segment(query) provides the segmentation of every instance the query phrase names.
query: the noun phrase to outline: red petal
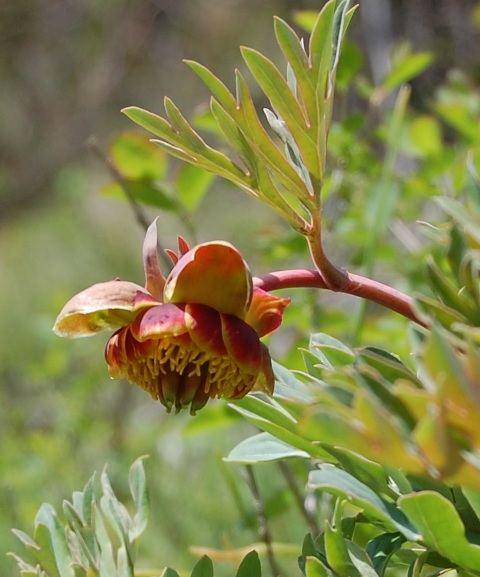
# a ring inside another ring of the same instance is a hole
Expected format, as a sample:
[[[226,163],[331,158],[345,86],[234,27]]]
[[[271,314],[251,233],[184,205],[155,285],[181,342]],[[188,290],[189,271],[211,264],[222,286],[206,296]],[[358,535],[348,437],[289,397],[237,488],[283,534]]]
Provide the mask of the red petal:
[[[228,243],[217,241],[196,246],[181,257],[168,276],[164,290],[164,301],[175,303],[198,303],[212,308],[222,313],[235,315],[240,318],[244,318],[251,300],[252,288],[252,279],[247,266],[241,255],[233,246]]]
[[[254,287],[252,301],[244,321],[254,328],[260,337],[265,335],[277,329],[281,324],[284,310],[291,301],[289,298],[280,298],[270,294],[262,289]]]
[[[232,315],[221,314],[223,340],[227,348],[228,354],[241,369],[250,374],[258,373],[261,369],[262,365],[262,359],[261,344],[257,334],[253,328],[240,319]]]
[[[158,244],[157,225],[156,227],[157,219],[148,227],[143,244],[143,256],[145,276],[146,288],[158,301],[162,301],[163,290],[165,283],[165,278],[161,271],[158,258]]]
[[[164,337],[176,336],[181,335],[187,332],[185,320],[185,307],[181,305],[177,305],[168,303],[156,306],[149,309],[137,316],[130,328],[132,334],[134,338],[141,342],[150,339],[156,339]]]
[[[220,313],[213,309],[203,305],[190,303],[185,305],[186,321],[187,327],[192,340],[199,349],[212,355],[223,356],[227,356],[227,350],[223,340],[222,327],[220,317]]]
[[[271,396],[274,390],[275,380],[270,354],[266,346],[261,342],[262,364],[262,369],[255,383],[253,390],[258,390],[263,392]]]

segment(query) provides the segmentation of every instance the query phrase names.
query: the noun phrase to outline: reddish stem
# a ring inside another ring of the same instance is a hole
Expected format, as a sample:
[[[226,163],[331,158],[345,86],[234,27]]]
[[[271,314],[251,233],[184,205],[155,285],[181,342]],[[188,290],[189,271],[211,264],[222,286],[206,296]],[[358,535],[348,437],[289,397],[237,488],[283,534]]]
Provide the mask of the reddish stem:
[[[413,299],[407,295],[389,286],[374,280],[356,274],[346,273],[347,280],[343,287],[337,292],[351,294],[378,304],[398,313],[422,326],[426,324],[413,312]],[[298,269],[272,272],[253,279],[255,286],[267,291],[291,288],[311,288],[330,289],[318,271],[314,270]]]

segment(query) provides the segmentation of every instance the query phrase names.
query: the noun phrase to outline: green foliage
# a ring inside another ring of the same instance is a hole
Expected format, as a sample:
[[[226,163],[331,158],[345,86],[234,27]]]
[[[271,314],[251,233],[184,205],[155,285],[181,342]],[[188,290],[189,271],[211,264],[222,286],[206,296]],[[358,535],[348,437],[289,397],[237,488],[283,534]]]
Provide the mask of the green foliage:
[[[302,343],[301,355],[287,352],[285,365],[275,364],[276,387],[273,399],[257,393],[230,404],[235,412],[216,406],[187,426],[191,436],[221,431],[241,418],[255,426],[255,435],[243,440],[226,456],[224,475],[243,525],[254,529],[264,516],[271,525],[298,509],[303,533],[309,528],[302,547],[294,545],[301,572],[307,577],[480,575],[480,395],[478,385],[480,370],[480,163],[478,125],[480,97],[465,77],[453,72],[426,112],[412,109],[405,84],[429,66],[431,54],[413,53],[407,43],[397,46],[390,71],[375,87],[359,75],[362,59],[356,47],[343,38],[354,12],[344,0],[327,2],[321,14],[297,13],[297,23],[311,33],[307,48],[287,22],[275,18],[275,39],[287,63],[285,76],[264,54],[244,47],[241,56],[272,107],[265,111],[268,131],[258,113],[243,74],[237,71],[235,95],[202,64],[187,62],[213,94],[208,114],[189,123],[170,99],[165,99],[166,119],[136,107],[125,109],[126,115],[161,139],[150,142],[146,137],[126,132],[113,141],[110,152],[115,180],[103,192],[157,208],[180,218],[195,236],[193,220],[217,175],[273,208],[296,232],[267,237],[264,257],[268,264],[305,259],[305,247],[297,242],[324,204],[323,224],[334,239],[332,250],[370,277],[377,271],[415,293],[414,307],[421,324],[410,325],[407,339],[405,321],[363,306],[330,307],[305,293],[297,298],[285,315],[287,328],[296,331],[292,343]],[[134,511],[132,516],[114,494],[105,471],[100,480],[100,499],[94,478],[63,507],[64,522],[50,505],[42,505],[35,520],[33,538],[15,531],[34,561],[16,558],[22,574],[40,577],[136,575],[136,544],[146,525],[148,508],[144,468],[140,460],[131,468],[130,485]],[[246,506],[235,467],[252,467],[265,484],[264,503],[258,495]],[[227,552],[237,565],[247,548],[278,555],[289,548],[282,542],[268,539],[268,526],[258,524],[262,543]],[[343,98],[351,91],[364,103],[366,112],[333,115],[334,93]],[[260,558],[254,550],[241,561],[236,577],[261,576]],[[191,577],[213,577],[215,552],[198,560]],[[442,222],[425,226],[425,239],[413,234],[411,221],[431,217]],[[201,136],[202,129],[220,140],[216,148]],[[186,162],[178,170],[168,161],[168,154]],[[167,567],[162,577],[179,577],[176,571]],[[439,197],[439,184],[448,192]],[[390,98],[393,104],[384,116]]]
[[[111,486],[106,469],[102,473],[100,480],[100,496],[95,486],[95,476],[91,477],[81,492],[74,492],[71,501],[65,500],[63,504],[64,523],[51,505],[45,504],[40,508],[35,519],[33,539],[21,531],[13,530],[34,560],[32,564],[13,554],[22,575],[42,577],[77,577],[86,576],[111,577],[116,576],[133,577],[136,554],[136,542],[146,527],[149,507],[143,459],[139,459],[131,466],[129,479],[131,493],[136,511],[132,517],[126,508],[117,498]]]

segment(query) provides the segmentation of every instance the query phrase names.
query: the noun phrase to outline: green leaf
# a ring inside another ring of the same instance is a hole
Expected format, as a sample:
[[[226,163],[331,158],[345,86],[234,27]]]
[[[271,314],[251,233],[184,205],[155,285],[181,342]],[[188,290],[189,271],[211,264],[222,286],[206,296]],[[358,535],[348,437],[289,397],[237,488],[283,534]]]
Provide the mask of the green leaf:
[[[212,561],[208,556],[204,555],[196,564],[191,574],[191,577],[213,577],[214,573]]]
[[[389,561],[393,554],[398,551],[406,539],[401,533],[395,532],[393,533],[383,533],[372,539],[368,543],[366,550],[373,563],[373,566],[380,577],[383,577],[388,566]]]
[[[241,563],[235,577],[261,577],[261,568],[260,561],[258,555],[256,551],[252,551],[247,554]]]
[[[433,116],[427,115],[422,115],[412,121],[409,130],[409,135],[413,144],[418,152],[423,156],[435,156],[441,153],[443,149],[442,133],[440,123]]]
[[[305,561],[305,577],[339,577],[335,574],[322,563],[321,560],[315,557],[307,557]]]
[[[110,150],[111,157],[117,169],[123,177],[129,180],[157,180],[165,179],[167,166],[167,156],[146,138],[139,134],[131,132],[124,132],[113,140]]]
[[[311,122],[309,118],[305,118],[305,114],[291,90],[286,80],[271,61],[255,50],[243,47],[242,55],[250,70],[275,109],[286,124],[297,145],[307,169],[315,179],[320,179],[322,175],[320,169],[316,143],[309,132]]]
[[[400,62],[396,62],[389,73],[385,77],[381,84],[381,87],[385,92],[389,92],[419,75],[422,72],[432,63],[433,57],[430,53],[422,52],[424,53],[408,54],[408,52]]]
[[[178,203],[173,199],[169,189],[161,184],[146,180],[127,180],[122,184],[114,182],[102,188],[100,192],[112,198],[125,199],[126,195],[125,187],[127,187],[128,192],[133,199],[139,203],[155,207],[164,210],[174,212],[178,211]]]
[[[284,55],[294,74],[297,85],[297,90],[299,98],[299,102],[303,104],[306,111],[312,111],[316,109],[316,103],[315,88],[311,80],[309,73],[308,57],[302,44],[296,33],[288,24],[278,17],[275,16],[274,25],[277,41]],[[310,115],[309,120],[312,125],[316,124],[316,118]]]
[[[458,201],[454,199],[444,196],[440,197],[436,197],[435,202],[448,214],[455,219],[457,223],[464,227],[466,233],[474,239],[476,243],[480,243],[480,230],[479,226],[480,218],[480,212],[478,207],[469,205],[466,206]]]
[[[343,505],[341,501],[337,500],[335,507],[334,516],[335,528],[328,522],[325,528],[324,538],[325,550],[328,563],[335,573],[341,576],[356,577],[363,577],[356,568],[351,559],[347,545],[347,541],[344,537],[342,530],[341,514],[343,510]]]
[[[215,178],[214,174],[201,169],[194,165],[185,165],[180,170],[175,183],[178,197],[180,201],[187,211],[194,213],[210,188]]]
[[[322,365],[330,369],[351,365],[355,359],[354,353],[345,345],[340,341],[326,334],[321,333],[317,333],[310,336],[309,351],[320,360]]]
[[[41,549],[37,553],[43,569],[54,576],[65,577],[74,577],[74,573],[71,565],[71,557],[66,540],[64,528],[59,521],[55,511],[51,505],[44,503],[40,508],[35,519],[35,528],[34,537]]]
[[[362,509],[367,517],[382,524],[389,531],[399,531],[410,541],[419,541],[420,535],[401,511],[393,503],[383,499],[371,489],[348,473],[330,464],[322,464],[319,469],[310,473],[308,484],[312,489],[326,491],[342,498]]]
[[[268,433],[265,432],[246,439],[238,444],[229,454],[224,460],[229,462],[246,463],[255,463],[276,461],[294,457],[305,458],[310,458],[310,454],[289,445],[281,441]]]
[[[330,460],[328,453],[321,447],[305,439],[296,433],[296,424],[295,420],[288,416],[283,409],[261,400],[251,395],[241,400],[231,404],[232,407],[262,430],[271,434],[280,440],[316,458],[326,458]]]
[[[465,535],[465,528],[455,508],[454,504],[444,497],[433,491],[424,491],[399,498],[399,507],[416,526],[422,537],[421,538],[424,543],[443,556],[465,569],[478,571],[480,567],[480,546],[471,542]]]
[[[149,510],[149,499],[147,483],[144,465],[145,457],[141,457],[135,461],[130,468],[129,479],[130,490],[136,507],[134,518],[134,527],[133,534],[129,537],[133,540],[137,539],[144,530],[148,522]]]
[[[180,577],[178,573],[173,569],[169,567],[166,567],[162,572],[160,577]]]

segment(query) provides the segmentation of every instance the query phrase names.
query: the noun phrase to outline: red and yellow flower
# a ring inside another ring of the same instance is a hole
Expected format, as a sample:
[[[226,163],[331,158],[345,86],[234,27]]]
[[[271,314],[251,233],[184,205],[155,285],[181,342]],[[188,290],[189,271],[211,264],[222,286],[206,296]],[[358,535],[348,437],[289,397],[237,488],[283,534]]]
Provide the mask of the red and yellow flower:
[[[117,329],[107,343],[105,354],[111,378],[126,378],[142,387],[169,410],[189,407],[192,415],[204,406],[209,398],[240,399],[253,389],[273,394],[274,379],[270,354],[259,338],[276,329],[281,323],[283,312],[290,300],[276,297],[252,285],[252,278],[247,265],[238,251],[228,243],[219,241],[200,244],[190,250],[182,239],[179,243],[179,256],[168,250],[174,265],[167,279],[162,275],[158,261],[156,223],[147,230],[143,251],[146,282],[145,288],[131,282],[117,280],[96,284],[73,297],[60,312],[53,331],[61,337],[74,338],[92,335],[104,329]]]

